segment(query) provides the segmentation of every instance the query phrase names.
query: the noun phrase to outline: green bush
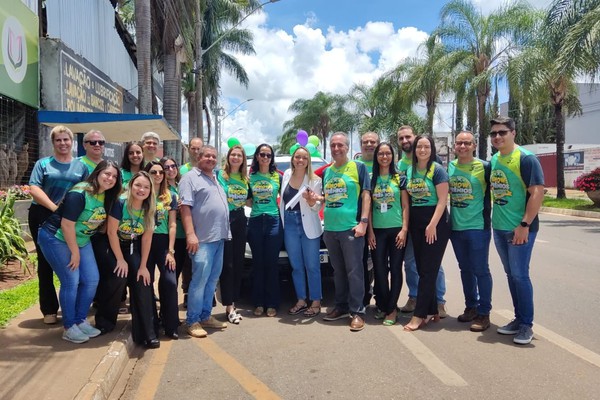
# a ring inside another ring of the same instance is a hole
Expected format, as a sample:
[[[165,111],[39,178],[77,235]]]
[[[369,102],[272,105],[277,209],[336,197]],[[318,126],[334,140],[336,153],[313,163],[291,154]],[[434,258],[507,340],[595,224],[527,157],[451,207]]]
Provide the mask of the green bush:
[[[0,265],[4,265],[8,261],[17,260],[26,267],[27,250],[24,239],[22,237],[22,229],[18,220],[14,215],[14,210],[15,196],[9,195],[4,199],[0,199]]]

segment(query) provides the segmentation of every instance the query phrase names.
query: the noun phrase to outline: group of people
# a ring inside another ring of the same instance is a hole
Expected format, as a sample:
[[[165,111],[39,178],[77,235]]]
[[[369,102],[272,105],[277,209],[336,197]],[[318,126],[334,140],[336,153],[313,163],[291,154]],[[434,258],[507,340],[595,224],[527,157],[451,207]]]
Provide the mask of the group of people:
[[[470,330],[480,332],[490,327],[492,280],[487,262],[492,234],[505,270],[515,310],[515,320],[497,330],[502,334],[515,334],[514,343],[528,344],[533,336],[533,296],[528,266],[538,227],[537,215],[543,196],[543,174],[536,156],[514,143],[516,133],[513,119],[500,117],[492,120],[490,138],[497,152],[489,163],[474,157],[475,137],[469,132],[460,132],[455,139],[455,159],[445,168],[438,162],[434,140],[428,135],[416,136],[409,125],[398,129],[399,162],[392,143],[382,142],[374,131],[361,136],[362,159],[350,161],[348,136],[340,131],[330,137],[332,163],[313,172],[309,150],[302,146],[293,151],[290,170],[278,172],[270,144],[257,145],[249,170],[243,146],[230,147],[222,167],[217,169],[217,150],[194,137],[189,144],[190,162],[179,167],[172,157],[155,158],[160,139],[154,132],[144,134],[140,142],[127,143],[121,166],[101,159],[105,140],[100,131],[89,131],[84,137],[85,156],[73,160],[71,153],[73,134],[64,126],[55,127],[50,133],[55,155],[37,161],[29,183],[34,200],[28,218],[38,253],[40,304],[45,323],[57,323],[58,302],[52,282],[52,270],[59,276],[64,340],[79,343],[114,329],[126,286],[129,290],[133,340],[150,348],[160,347],[159,330],[172,339],[178,339],[178,279],[181,274],[188,335],[205,338],[207,328],[223,330],[228,326],[211,315],[218,283],[228,323],[239,324],[243,317],[235,307],[239,297],[246,241],[252,250],[252,299],[254,316],[276,317],[280,307],[278,256],[283,244],[288,252],[297,302],[286,312],[310,318],[320,315],[322,295],[319,246],[322,235],[334,270],[335,306],[322,318],[328,322],[350,317],[350,330],[363,330],[365,310],[375,296],[376,316],[387,326],[396,325],[398,312],[414,312],[403,330],[414,331],[445,316],[445,284],[441,263],[448,241],[452,243],[460,269],[466,308],[457,320],[471,323]],[[403,281],[403,262],[410,299],[402,309],[397,306]],[[161,310],[158,314],[153,286],[156,266],[159,270],[158,289]],[[95,327],[87,322],[87,312],[93,300],[96,304]],[[367,260],[370,254],[374,266],[373,288]],[[243,207],[252,208],[248,218]],[[323,209],[323,224],[318,215]]]

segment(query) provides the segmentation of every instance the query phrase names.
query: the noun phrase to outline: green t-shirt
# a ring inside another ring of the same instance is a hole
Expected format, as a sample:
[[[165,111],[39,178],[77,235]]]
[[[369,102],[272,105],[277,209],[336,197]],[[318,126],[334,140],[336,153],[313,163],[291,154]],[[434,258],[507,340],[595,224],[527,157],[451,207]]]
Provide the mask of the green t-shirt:
[[[190,163],[189,162],[181,166],[179,171],[181,176],[193,169],[195,167]]]
[[[368,172],[366,166],[362,163],[354,161],[350,161],[338,168],[333,164],[326,169],[323,176],[323,189],[325,196],[324,223],[325,230],[330,231],[344,231],[349,230],[356,226],[358,222],[361,209],[361,196],[362,190],[370,190],[370,182]]]
[[[405,190],[405,178],[397,174],[392,177],[390,175],[378,176],[375,186],[372,190],[372,218],[373,228],[391,228],[402,227],[403,223],[402,218],[401,190]]]
[[[369,177],[372,177],[373,164],[373,160],[368,161],[362,159],[364,158],[360,157],[356,160],[362,162],[366,167],[369,174]]]
[[[529,198],[528,187],[544,184],[543,172],[536,155],[519,146],[509,154],[504,156],[499,153],[494,154],[491,161],[491,174],[490,183],[493,201],[492,225],[494,229],[503,230],[512,230],[520,224],[525,213],[526,205]],[[530,232],[537,232],[539,223],[537,215],[530,225]]]
[[[122,184],[123,190],[127,190],[127,186],[131,179],[133,175],[133,173],[122,168],[121,167]]]
[[[412,161],[411,159],[407,157],[405,153],[404,152],[402,157],[398,162],[397,167],[400,174],[401,175],[406,175],[406,170],[407,172],[408,168],[412,166]]]
[[[131,215],[127,209],[127,203],[125,199],[120,199],[111,209],[110,216],[118,220],[119,222],[117,233],[120,240],[129,241],[138,238],[143,235],[145,230],[144,221],[144,212],[142,209],[133,211]]]
[[[67,194],[65,201],[62,217],[75,222],[75,229],[77,245],[80,247],[87,245],[90,241],[91,236],[95,234],[98,228],[105,222],[107,215],[104,205],[104,193],[94,195],[85,189],[90,187],[88,183],[83,182],[74,186]],[[55,237],[65,242],[65,240],[62,228],[58,228]]]
[[[80,162],[81,161],[87,168],[90,175],[96,167],[98,165],[86,156],[88,155],[85,155],[78,158]]]
[[[444,182],[448,182],[448,174],[442,166],[435,162],[434,161],[428,171],[413,170],[412,166],[408,168],[406,172],[407,180],[407,190],[411,197],[411,206],[436,206],[438,202],[438,198],[436,190],[437,185]]]
[[[279,216],[279,210],[277,202],[277,198],[281,184],[281,177],[277,171],[265,174],[258,172],[250,174],[249,185],[253,202],[252,203],[252,209],[250,217],[254,217],[264,214],[274,216]]]
[[[168,193],[162,201],[158,195],[156,198],[156,203],[155,224],[156,224],[154,232],[156,234],[169,234],[169,211],[173,210],[177,210],[177,197],[172,195],[172,191],[168,191]]]
[[[450,199],[452,228],[455,231],[461,231],[474,229],[477,230],[489,229],[490,225],[490,199],[489,186],[490,164],[487,162],[476,158],[466,164],[460,164],[457,159],[450,162],[448,166]]]
[[[178,207],[177,211],[176,224],[176,239],[183,239],[186,237],[181,218],[180,212]],[[178,186],[169,186],[169,188],[172,194],[172,196],[176,197],[177,200],[179,200],[178,190]]]
[[[229,179],[225,179],[223,175],[223,171],[217,171],[217,179],[219,183],[223,188],[226,194],[229,211],[241,208],[245,206],[249,191],[247,182],[242,179],[241,173],[233,173],[229,175]]]

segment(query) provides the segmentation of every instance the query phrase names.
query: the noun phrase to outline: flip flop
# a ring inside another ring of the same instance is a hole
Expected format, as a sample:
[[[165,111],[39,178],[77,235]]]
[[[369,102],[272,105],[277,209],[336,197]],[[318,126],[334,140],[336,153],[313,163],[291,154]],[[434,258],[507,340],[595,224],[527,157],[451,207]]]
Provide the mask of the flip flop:
[[[386,319],[383,321],[383,325],[386,326],[392,326],[396,324],[396,320]]]
[[[319,307],[310,307],[306,310],[305,310],[303,315],[306,317],[311,318],[316,316],[320,314],[321,310],[321,309],[320,305]]]
[[[307,304],[301,305],[297,304],[290,309],[289,308],[288,314],[291,315],[296,315],[301,313],[308,309],[308,305]]]

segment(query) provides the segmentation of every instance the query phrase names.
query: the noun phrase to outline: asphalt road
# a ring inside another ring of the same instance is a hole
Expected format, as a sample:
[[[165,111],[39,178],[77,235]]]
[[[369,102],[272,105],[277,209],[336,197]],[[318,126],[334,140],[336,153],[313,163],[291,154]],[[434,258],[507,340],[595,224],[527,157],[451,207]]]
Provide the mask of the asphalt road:
[[[536,313],[534,329],[535,339],[529,346],[519,346],[512,344],[512,336],[497,335],[496,328],[512,319],[512,308],[505,276],[492,243],[490,260],[494,281],[492,328],[482,333],[473,333],[455,319],[464,307],[458,270],[452,249],[449,244],[444,261],[447,283],[447,305],[450,317],[414,333],[403,332],[401,325],[386,327],[373,318],[373,308],[368,309],[367,326],[362,332],[349,332],[348,321],[324,322],[321,316],[311,320],[286,315],[284,311],[295,302],[291,283],[282,283],[282,288],[288,295],[277,318],[252,317],[250,304],[241,304],[245,318],[238,327],[230,325],[225,331],[212,333],[205,339],[190,338],[183,331],[179,341],[163,341],[159,350],[139,352],[113,392],[111,399],[162,399],[183,398],[206,399],[401,399],[405,398],[424,399],[600,399],[600,322],[597,313],[600,309],[600,220],[543,214],[531,264]],[[333,286],[330,279],[323,282],[326,306],[332,306]],[[220,304],[215,311],[217,318],[224,320],[223,308]],[[399,304],[407,301],[404,289]],[[402,316],[400,324],[408,323],[408,316]]]

